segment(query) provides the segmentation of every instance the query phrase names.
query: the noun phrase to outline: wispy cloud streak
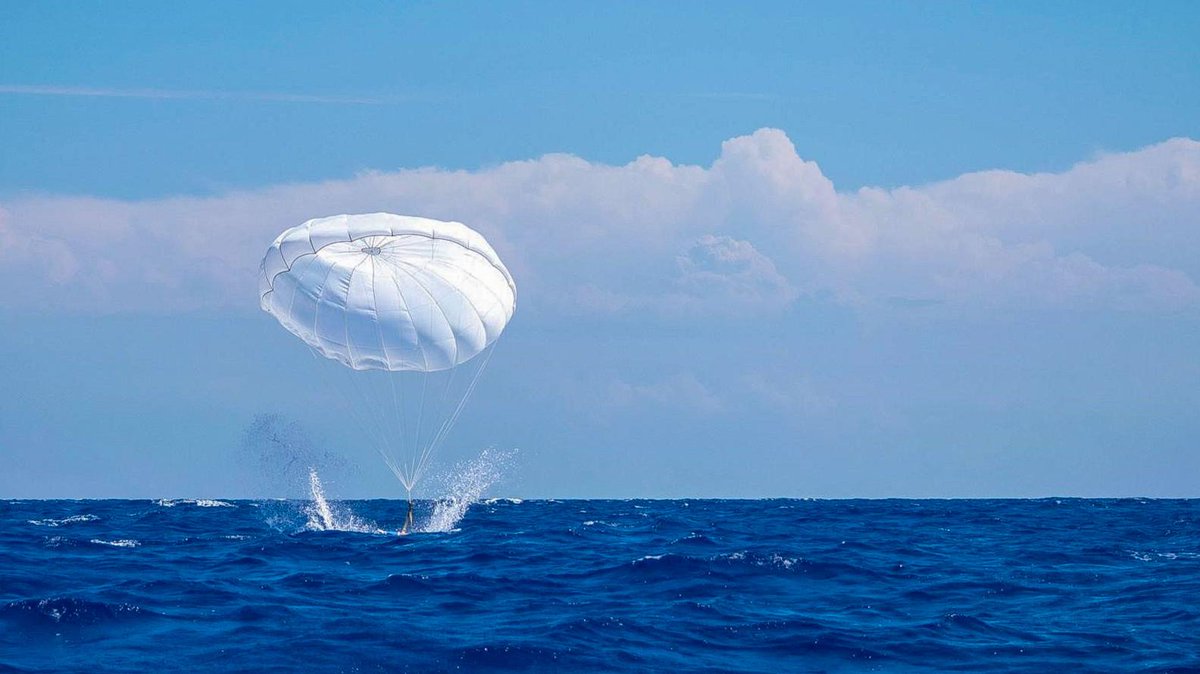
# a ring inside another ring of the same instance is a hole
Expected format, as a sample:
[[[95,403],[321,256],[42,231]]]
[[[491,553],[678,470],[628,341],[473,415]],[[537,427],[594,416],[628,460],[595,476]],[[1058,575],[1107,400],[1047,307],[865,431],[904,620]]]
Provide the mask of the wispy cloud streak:
[[[15,95],[137,99],[237,101],[358,105],[382,105],[409,102],[420,98],[411,96],[347,96],[251,91],[194,90],[145,88],[118,88],[52,85],[0,84],[0,94]]]
[[[727,91],[728,92],[703,92],[684,94],[689,97],[694,98],[711,100],[734,101],[776,101],[779,97],[775,94],[771,93]]]

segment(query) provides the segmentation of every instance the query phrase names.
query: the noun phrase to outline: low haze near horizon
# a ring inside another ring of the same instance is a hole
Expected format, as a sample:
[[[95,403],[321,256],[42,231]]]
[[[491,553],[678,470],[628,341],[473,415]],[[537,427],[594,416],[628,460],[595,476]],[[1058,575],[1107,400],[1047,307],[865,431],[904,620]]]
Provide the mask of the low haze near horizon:
[[[1042,6],[1038,3],[820,6],[663,3],[357,6],[336,11],[315,4],[77,5],[7,5],[0,14],[0,243],[0,445],[0,497],[275,497],[242,447],[243,431],[262,413],[300,422],[315,444],[345,456],[351,466],[327,485],[336,497],[401,497],[403,492],[363,440],[311,411],[330,394],[308,351],[257,308],[257,263],[277,232],[315,216],[381,210],[463,221],[486,234],[517,278],[518,310],[440,462],[445,468],[490,446],[520,449],[501,492],[528,497],[765,497],[1200,496],[1200,47],[1200,11],[1195,4]]]

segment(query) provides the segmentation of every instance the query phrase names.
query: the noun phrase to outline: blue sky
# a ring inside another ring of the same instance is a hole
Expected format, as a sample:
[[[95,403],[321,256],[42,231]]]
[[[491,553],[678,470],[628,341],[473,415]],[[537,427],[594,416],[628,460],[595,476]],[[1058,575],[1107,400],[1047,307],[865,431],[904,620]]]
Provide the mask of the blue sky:
[[[527,496],[871,496],[1198,495],[1200,366],[1200,70],[1200,11],[1193,3],[1053,5],[1014,2],[941,4],[417,3],[400,6],[83,4],[6,6],[0,14],[0,276],[11,292],[0,303],[0,495],[25,497],[270,496],[239,455],[242,430],[262,411],[302,420],[316,440],[357,466],[335,486],[342,496],[397,496],[397,487],[367,449],[301,403],[322,392],[308,353],[255,307],[255,266],[276,232],[314,216],[383,210],[459,219],[484,231],[518,277],[519,310],[443,459],[446,464],[492,445],[522,449],[504,491]]]

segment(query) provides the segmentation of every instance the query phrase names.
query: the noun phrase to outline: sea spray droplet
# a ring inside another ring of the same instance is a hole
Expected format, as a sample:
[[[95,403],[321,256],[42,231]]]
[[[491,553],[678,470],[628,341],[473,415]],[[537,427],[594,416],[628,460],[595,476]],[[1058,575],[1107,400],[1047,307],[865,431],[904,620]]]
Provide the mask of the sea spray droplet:
[[[309,513],[310,517],[309,522],[310,528],[325,530],[334,528],[332,511],[325,497],[323,488],[316,470],[310,468],[309,476],[312,501]]]
[[[446,479],[447,484],[446,495],[436,502],[430,518],[418,531],[427,533],[441,533],[453,530],[463,518],[471,505],[479,500],[488,489],[498,482],[516,455],[516,450],[499,450],[491,448],[484,450],[478,458],[458,465]]]
[[[338,504],[331,504],[327,499],[321,481],[315,468],[310,468],[309,479],[312,501],[305,509],[308,519],[305,529],[320,531],[339,531],[363,533],[383,533],[380,529],[372,523],[361,519],[356,516],[345,507]]]

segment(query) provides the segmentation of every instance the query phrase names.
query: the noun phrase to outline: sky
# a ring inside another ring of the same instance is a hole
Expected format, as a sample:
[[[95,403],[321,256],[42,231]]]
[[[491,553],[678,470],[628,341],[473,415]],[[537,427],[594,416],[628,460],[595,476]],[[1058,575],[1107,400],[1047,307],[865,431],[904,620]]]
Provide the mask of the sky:
[[[326,412],[334,392],[306,348],[257,308],[260,257],[279,232],[315,216],[384,211],[463,221],[485,234],[517,279],[518,309],[438,463],[445,470],[489,447],[517,450],[498,492],[521,497],[870,497],[1200,496],[1200,40],[1200,6],[1193,3],[633,3],[199,3],[8,3],[0,7],[0,288],[0,496],[12,498],[280,497],[245,437],[260,414],[298,425],[310,446],[342,460],[326,487],[339,498],[403,496],[369,444]]]

